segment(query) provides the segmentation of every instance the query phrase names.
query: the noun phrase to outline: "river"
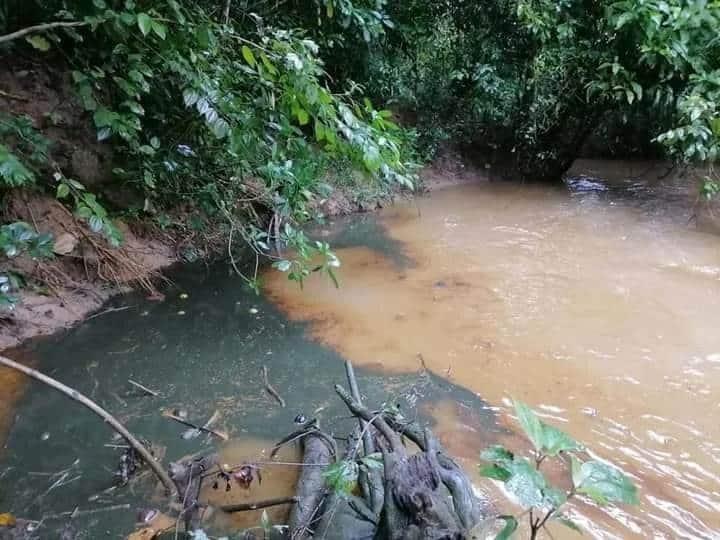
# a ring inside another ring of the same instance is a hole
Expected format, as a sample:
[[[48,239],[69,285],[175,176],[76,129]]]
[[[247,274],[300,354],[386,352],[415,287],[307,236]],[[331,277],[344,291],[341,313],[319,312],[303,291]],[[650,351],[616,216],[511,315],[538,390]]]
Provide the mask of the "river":
[[[296,414],[317,415],[324,423],[348,422],[332,393],[332,383],[343,381],[342,358],[358,365],[360,384],[370,402],[397,401],[429,423],[472,474],[482,449],[499,442],[517,451],[529,449],[512,416],[511,398],[522,399],[552,423],[585,444],[594,455],[619,465],[639,485],[641,504],[635,508],[600,508],[576,503],[570,512],[592,538],[720,538],[720,404],[720,244],[717,237],[688,228],[692,198],[689,183],[674,176],[655,182],[661,169],[643,164],[579,163],[566,186],[541,186],[496,182],[454,186],[367,215],[327,224],[313,233],[331,241],[342,261],[339,290],[324,278],[311,278],[302,291],[275,271],[266,271],[263,296],[253,296],[222,266],[191,265],[174,271],[166,303],[151,303],[136,293],[115,299],[111,306],[131,307],[87,321],[72,331],[28,344],[21,353],[26,360],[97,399],[141,435],[162,446],[167,460],[218,446],[207,438],[181,440],[182,429],[159,414],[162,409],[184,408],[199,423],[218,409],[232,441],[219,447],[226,462],[255,458],[275,440],[292,430]],[[144,501],[154,501],[152,483],[144,482],[129,491],[95,497],[109,484],[117,457],[109,431],[65,399],[32,383],[14,405],[12,423],[0,462],[0,508],[31,519],[47,518],[42,525],[55,533],[68,521],[65,512],[129,505],[130,510],[79,514],[74,524],[90,538],[107,533],[117,538],[133,529],[134,513]],[[264,393],[259,372],[264,364],[289,407],[282,410]],[[514,511],[497,486],[474,476],[478,489],[504,511]],[[291,473],[270,470],[261,490],[264,496],[286,488]],[[129,377],[161,392],[159,397],[143,396],[126,383]],[[67,470],[69,483],[51,489],[58,471]],[[574,538],[576,534],[553,528],[554,538]],[[16,395],[17,385],[0,377]],[[432,375],[421,372],[423,361]],[[0,400],[10,403],[8,390]]]
[[[381,365],[388,373],[417,370],[419,353],[433,372],[477,393],[507,419],[511,413],[510,398],[522,399],[596,453],[618,465],[634,478],[642,493],[639,509],[598,509],[576,506],[576,519],[599,538],[720,538],[720,275],[720,243],[717,237],[688,228],[693,187],[678,177],[657,183],[660,168],[638,164],[578,163],[568,186],[554,187],[499,183],[462,186],[436,191],[431,196],[385,210],[369,220],[387,236],[391,252],[357,244],[337,251],[343,262],[340,291],[324,280],[311,280],[302,292],[286,283],[281,276],[269,275],[268,293],[290,318],[311,322],[312,337],[360,365]],[[477,426],[463,420],[458,408],[446,403],[438,412],[447,445],[469,463],[476,462],[483,440]],[[399,254],[411,264],[398,264]],[[526,449],[520,441],[515,450]]]

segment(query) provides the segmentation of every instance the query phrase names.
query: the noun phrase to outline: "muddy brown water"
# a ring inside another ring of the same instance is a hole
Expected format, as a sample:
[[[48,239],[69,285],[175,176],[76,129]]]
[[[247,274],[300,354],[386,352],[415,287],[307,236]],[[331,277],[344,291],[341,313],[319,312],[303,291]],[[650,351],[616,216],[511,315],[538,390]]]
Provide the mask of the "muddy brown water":
[[[417,369],[419,353],[434,373],[479,394],[512,426],[510,398],[520,398],[535,408],[547,421],[569,432],[599,457],[615,463],[634,478],[642,493],[639,508],[600,508],[575,504],[571,514],[595,538],[720,538],[720,238],[688,228],[694,194],[692,184],[676,176],[658,182],[663,168],[652,164],[583,162],[576,165],[567,187],[556,187],[495,183],[450,187],[406,204],[399,204],[350,227],[375,230],[374,242],[340,243],[340,290],[324,279],[310,279],[302,292],[275,273],[266,273],[266,292],[291,319],[309,322],[311,337],[361,366],[381,366],[386,372],[407,373]],[[451,403],[438,403],[433,411],[444,440],[472,468],[482,447],[472,415],[465,415]],[[508,441],[517,451],[526,447],[519,437]],[[335,231],[328,227],[319,233],[332,239]],[[574,536],[554,528],[555,537]]]

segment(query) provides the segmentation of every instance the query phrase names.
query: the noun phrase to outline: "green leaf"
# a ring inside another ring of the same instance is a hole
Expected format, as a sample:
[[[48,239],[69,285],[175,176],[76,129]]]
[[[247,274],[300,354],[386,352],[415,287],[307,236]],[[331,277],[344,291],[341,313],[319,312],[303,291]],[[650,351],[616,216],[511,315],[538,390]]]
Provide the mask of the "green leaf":
[[[287,260],[283,260],[276,262],[273,266],[278,270],[282,272],[286,272],[290,269],[292,265],[291,261]]]
[[[338,493],[343,494],[348,494],[353,491],[356,485],[358,476],[358,467],[356,462],[344,460],[328,466],[322,474],[329,488]],[[302,281],[300,278],[298,281]]]
[[[546,487],[546,483],[545,479],[541,473],[537,471],[531,463],[525,459],[516,459],[510,468],[511,476],[505,483],[506,488],[516,496],[523,508],[542,507],[545,501],[543,491]]]
[[[597,461],[588,461],[579,466],[573,463],[573,482],[578,493],[586,494],[599,504],[605,504],[609,502],[617,502],[629,504],[635,504],[639,502],[636,488],[630,479],[618,469],[607,464]]]
[[[308,124],[309,120],[309,115],[307,111],[303,109],[298,109],[297,114],[298,120],[301,126],[304,126]]]
[[[247,45],[243,45],[241,50],[243,57],[248,64],[252,67],[256,67],[256,60],[254,55],[251,49]]]
[[[508,540],[513,534],[516,530],[518,526],[517,520],[514,516],[506,515],[502,515],[497,518],[505,521],[505,525],[501,531],[496,535],[495,540]]]
[[[104,127],[108,127],[112,125],[116,119],[117,115],[113,112],[104,107],[100,107],[94,112],[93,117],[94,122],[96,127],[100,128]]]
[[[99,232],[102,230],[103,226],[103,220],[99,217],[95,215],[92,215],[89,220],[89,225],[90,229],[94,232]]]
[[[537,451],[541,451],[543,447],[543,426],[536,414],[524,403],[515,400],[514,405],[518,420],[524,432],[533,444]]]
[[[152,29],[153,20],[148,14],[144,13],[138,13],[137,18],[138,27],[145,37]]]
[[[58,185],[56,193],[56,198],[58,199],[62,199],[69,195],[70,191],[69,187],[66,183],[62,183]]]
[[[165,25],[156,21],[152,20],[152,31],[159,37],[163,40],[166,38],[167,29]]]
[[[512,452],[499,445],[495,445],[485,450],[481,453],[481,457],[483,460],[502,465],[507,465],[513,462],[514,456]]]
[[[506,482],[512,475],[508,470],[502,467],[495,464],[490,465],[486,465],[481,467],[479,471],[480,475],[487,478],[498,480],[502,482]]]
[[[582,446],[568,435],[562,431],[554,427],[541,422],[542,426],[542,446],[545,453],[550,456],[555,456],[561,452],[570,451],[576,451],[582,449]]]
[[[51,45],[49,41],[45,38],[41,36],[37,35],[29,36],[25,38],[28,43],[32,45],[36,49],[45,52],[49,50]]]

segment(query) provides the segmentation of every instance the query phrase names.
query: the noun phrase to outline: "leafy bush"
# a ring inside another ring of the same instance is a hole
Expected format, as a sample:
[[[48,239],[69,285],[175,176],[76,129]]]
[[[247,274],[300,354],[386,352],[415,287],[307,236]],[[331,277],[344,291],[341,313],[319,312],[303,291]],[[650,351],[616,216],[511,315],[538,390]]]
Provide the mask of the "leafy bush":
[[[46,258],[52,256],[53,242],[52,236],[48,234],[37,234],[29,224],[22,222],[16,222],[0,226],[0,249],[7,259],[11,259],[25,253],[34,258]],[[17,293],[23,284],[23,280],[21,276],[13,272],[1,272],[0,277],[0,308],[12,308],[17,301]]]
[[[33,3],[24,25],[53,20],[42,34],[32,33],[10,44],[19,47],[32,47],[48,55],[59,49],[68,60],[79,100],[92,119],[99,140],[112,145],[119,166],[114,169],[116,183],[141,195],[141,206],[122,209],[134,215],[162,216],[164,211],[183,205],[243,239],[259,255],[271,255],[270,242],[289,242],[301,250],[288,277],[298,279],[314,269],[307,262],[317,255],[332,262],[336,260],[327,246],[318,246],[292,231],[316,215],[314,200],[328,195],[324,178],[333,167],[350,164],[363,172],[369,183],[411,188],[414,178],[408,163],[407,138],[385,110],[377,110],[350,84],[336,83],[326,74],[319,44],[337,51],[352,42],[376,40],[392,23],[374,2],[314,0],[277,13],[260,4],[256,6],[265,17],[230,4],[228,12],[220,15],[210,2],[111,1],[98,0],[60,5]],[[17,117],[6,122],[14,144],[0,145],[0,174],[9,188],[33,182],[42,166],[55,172],[41,186],[54,192],[59,199],[73,202],[76,215],[115,246],[122,240],[101,200],[47,161],[38,139],[25,137],[33,132],[31,124]],[[25,140],[33,142],[34,153],[24,147]],[[305,26],[286,29],[272,23]],[[326,22],[318,31],[317,20]],[[320,265],[328,274],[331,266]]]
[[[600,506],[612,503],[638,504],[637,488],[620,470],[604,462],[596,460],[581,461],[577,455],[584,448],[564,432],[541,421],[527,405],[515,401],[515,411],[522,429],[534,447],[534,454],[531,459],[516,455],[501,446],[495,446],[484,451],[480,457],[489,464],[480,468],[481,475],[504,483],[506,490],[515,497],[524,510],[521,516],[499,516],[506,524],[496,538],[500,540],[508,539],[518,526],[518,519],[527,515],[530,529],[530,538],[534,540],[550,520],[556,521],[576,531],[580,531],[579,527],[562,512],[563,507],[570,499],[587,497]],[[541,470],[542,463],[549,458],[564,458],[565,464],[569,462],[572,473],[572,487],[567,491],[556,488],[546,479]]]

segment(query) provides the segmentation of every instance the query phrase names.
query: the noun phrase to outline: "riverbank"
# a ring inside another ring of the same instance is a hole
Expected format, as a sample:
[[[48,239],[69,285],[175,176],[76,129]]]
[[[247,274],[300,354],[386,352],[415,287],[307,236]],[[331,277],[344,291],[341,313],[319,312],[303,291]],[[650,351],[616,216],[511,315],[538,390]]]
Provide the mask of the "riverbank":
[[[31,286],[22,291],[19,302],[0,316],[0,350],[17,346],[27,339],[50,334],[71,327],[97,312],[111,297],[132,289],[141,289],[152,299],[162,301],[163,297],[156,288],[165,280],[161,272],[172,265],[194,259],[212,259],[225,254],[226,238],[222,235],[199,235],[182,226],[169,232],[142,221],[119,223],[125,240],[121,247],[111,252],[101,252],[89,241],[89,236],[62,205],[52,197],[35,194],[22,194],[12,200],[8,207],[7,216],[31,223],[39,231],[52,233],[56,243],[54,259],[39,261],[24,257],[14,258],[6,269],[24,275]],[[340,186],[327,198],[315,201],[317,210],[329,218],[373,211],[394,202],[396,198],[409,195],[400,193],[372,192],[356,193],[348,187]],[[423,193],[449,186],[488,179],[481,171],[465,166],[457,157],[448,157],[421,171],[418,193]]]

